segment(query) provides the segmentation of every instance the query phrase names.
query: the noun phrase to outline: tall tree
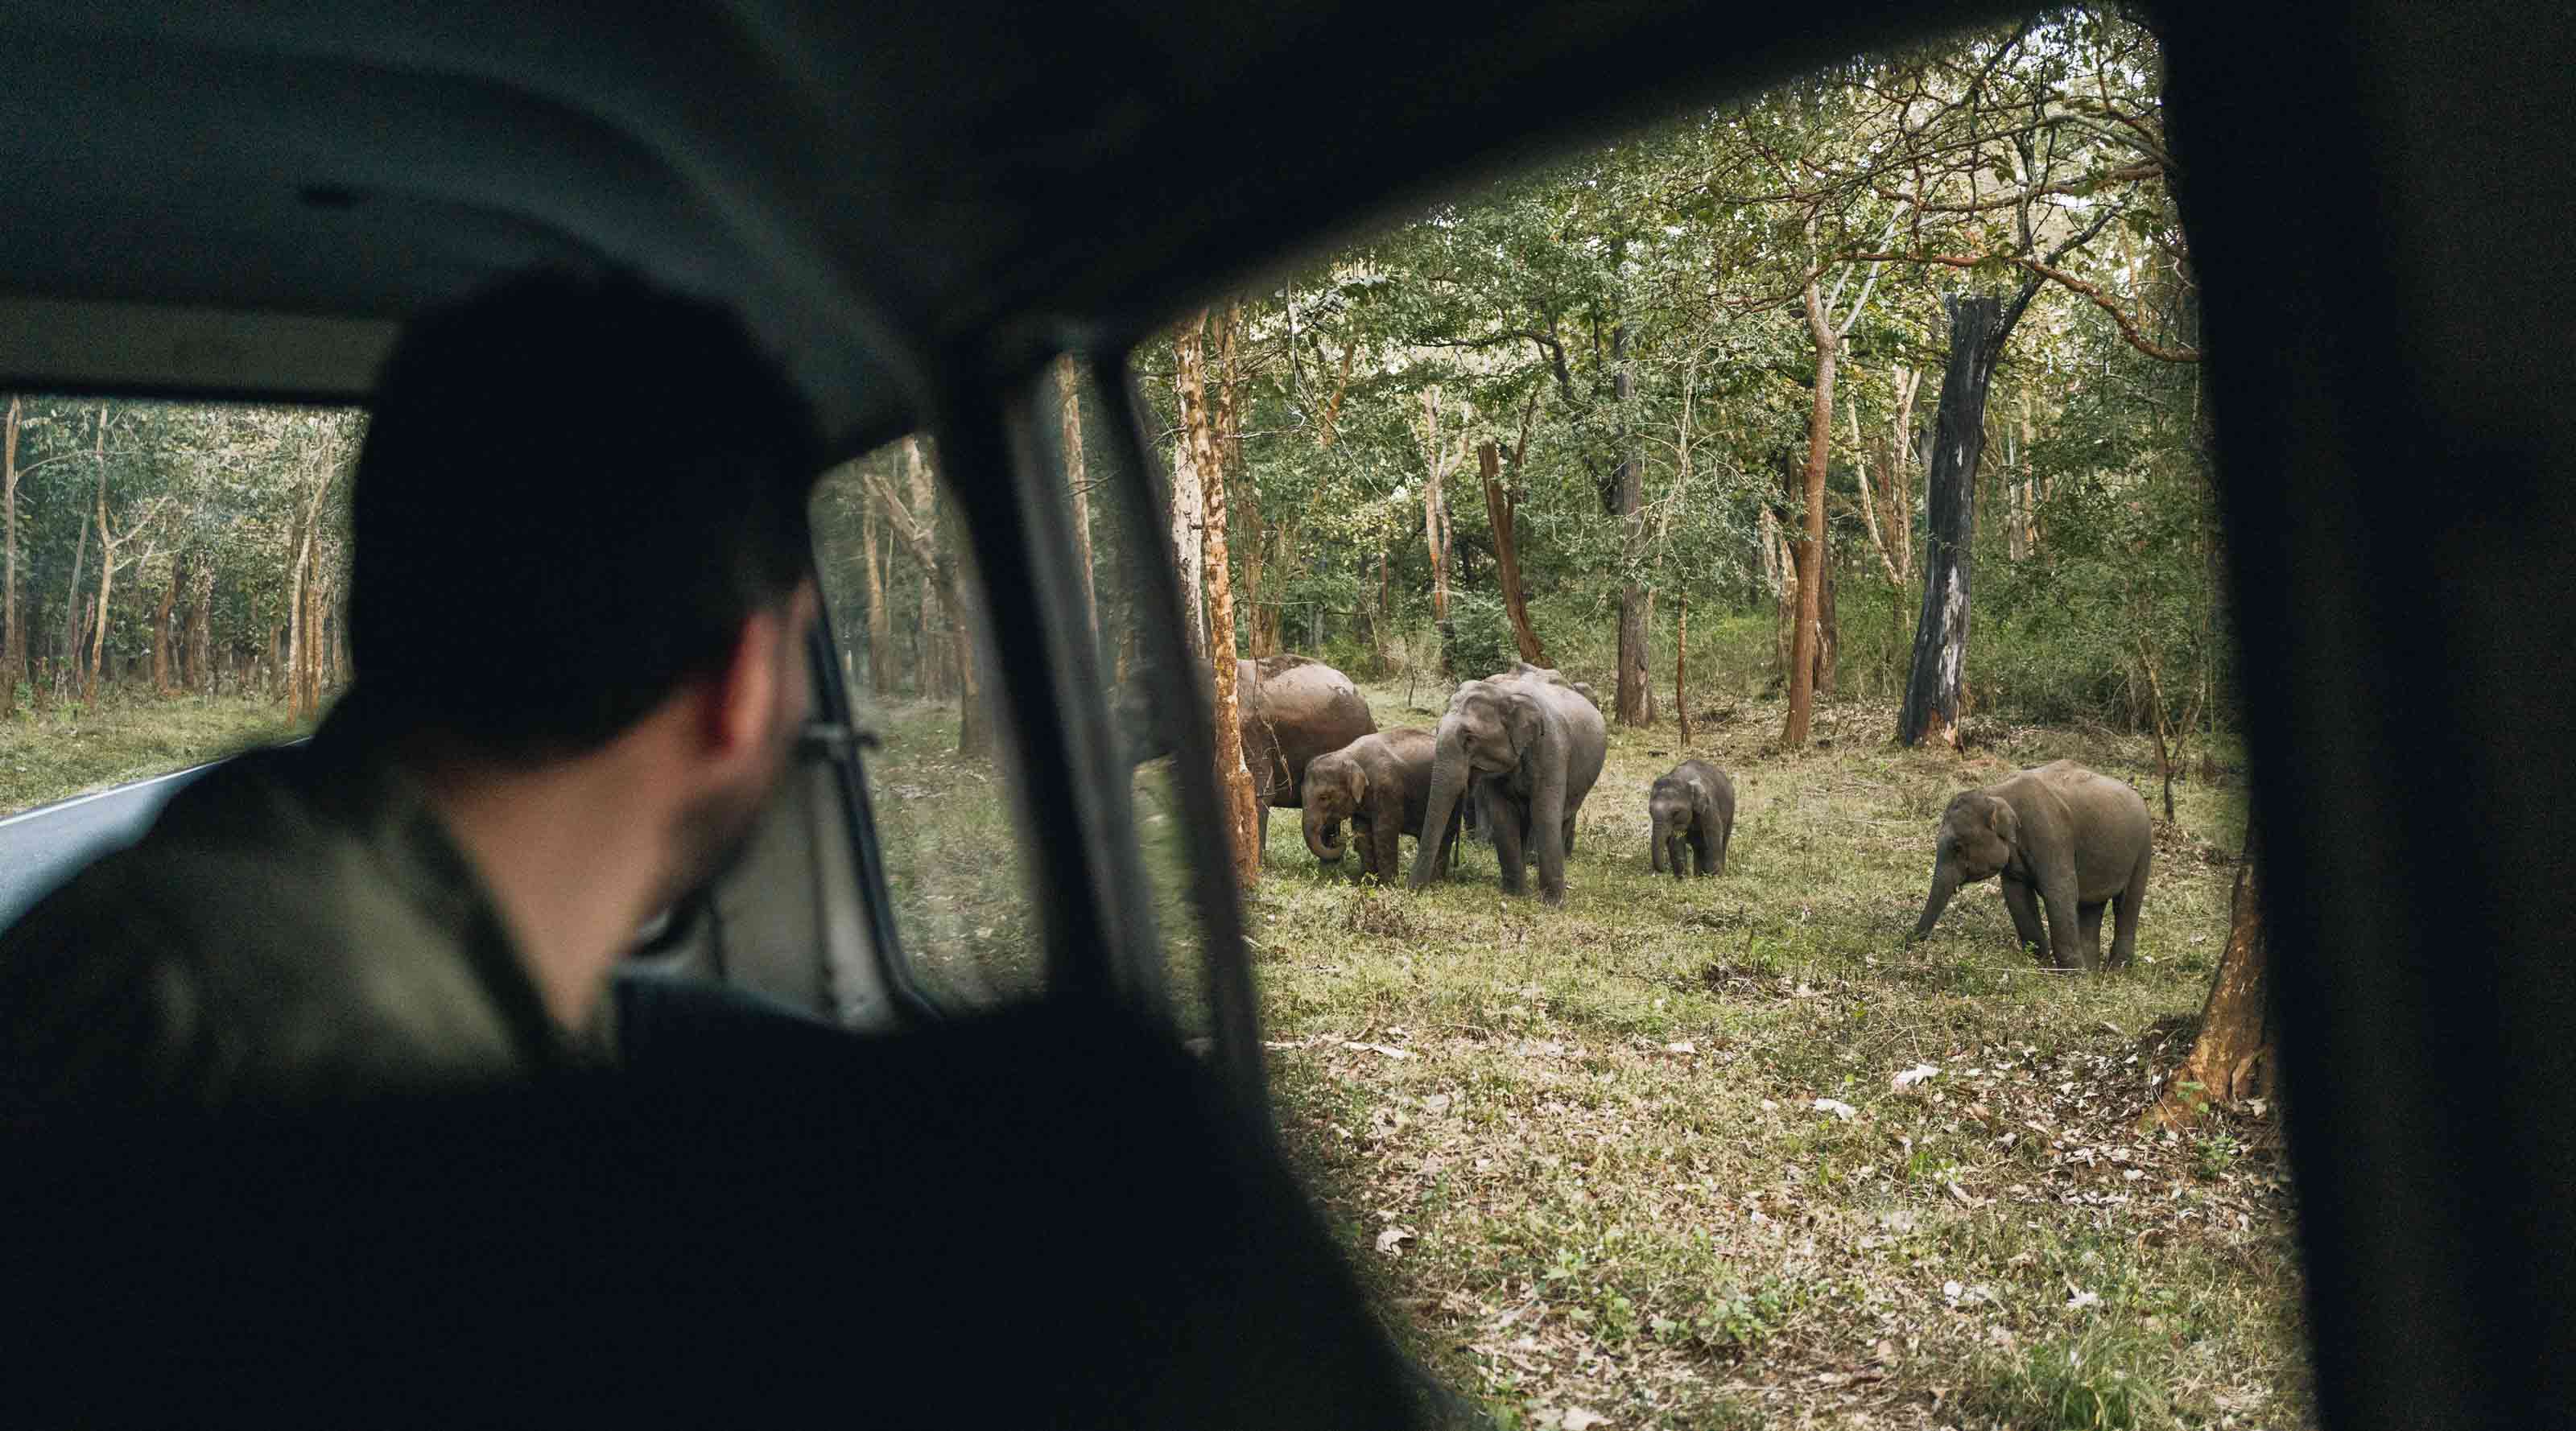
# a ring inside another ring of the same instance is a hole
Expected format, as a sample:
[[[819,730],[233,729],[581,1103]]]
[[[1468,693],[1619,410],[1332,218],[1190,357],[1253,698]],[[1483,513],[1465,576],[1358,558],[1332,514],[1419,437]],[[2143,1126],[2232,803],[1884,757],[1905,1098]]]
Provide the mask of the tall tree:
[[[1898,740],[1908,747],[1929,739],[1956,749],[1969,626],[1975,475],[1985,442],[1982,418],[1988,383],[2008,325],[2004,299],[1953,295],[1946,303],[1952,337],[1950,358],[1937,410],[1932,464],[1927,477],[1927,544],[1922,566],[1925,584],[1905,699],[1900,711]]]
[[[15,711],[17,686],[26,670],[25,647],[18,597],[19,443],[22,420],[22,398],[13,394],[7,410],[5,436],[0,436],[0,514],[5,514],[5,539],[0,539],[0,546],[5,546],[5,575],[0,575],[0,717]]]
[[[1516,499],[1500,478],[1501,464],[1498,445],[1489,439],[1479,444],[1479,466],[1488,517],[1495,538],[1497,578],[1520,658],[1534,665],[1548,665],[1546,657],[1529,615],[1515,530]],[[1513,467],[1517,476],[1520,450],[1515,449]],[[1525,419],[1522,434],[1522,448],[1526,446],[1527,424]]]
[[[1636,394],[1635,372],[1630,353],[1630,333],[1626,322],[1615,322],[1610,326],[1609,347],[1614,411],[1615,452],[1611,482],[1613,510],[1620,524],[1622,577],[1618,606],[1614,718],[1623,725],[1644,726],[1653,720],[1649,683],[1648,616],[1650,597],[1639,577],[1645,560],[1646,524],[1644,519],[1642,462],[1636,449],[1631,416]]]
[[[2229,933],[2206,1000],[2195,1040],[2179,1065],[2165,1080],[2164,1091],[2145,1119],[2152,1126],[2183,1128],[2212,1107],[2226,1107],[2273,1093],[2276,1073],[2277,1015],[2269,972],[2268,941],[2262,915],[2255,840],[2249,832],[2245,854],[2239,863],[2231,900]]]
[[[1089,486],[1084,449],[1080,391],[1081,381],[1075,360],[1068,354],[1057,363],[1057,377],[1061,408],[1061,441],[1071,498],[1073,530],[1084,601],[1085,622],[1096,648],[1099,637],[1099,618],[1093,570],[1093,553],[1088,495]]]
[[[1208,681],[1213,692],[1215,761],[1239,883],[1249,889],[1258,883],[1261,857],[1257,795],[1241,744],[1236,635],[1227,546],[1226,473],[1220,456],[1215,416],[1211,411],[1204,350],[1205,313],[1186,322],[1176,341],[1177,381],[1186,438],[1202,485],[1205,504],[1202,545],[1210,624]]]

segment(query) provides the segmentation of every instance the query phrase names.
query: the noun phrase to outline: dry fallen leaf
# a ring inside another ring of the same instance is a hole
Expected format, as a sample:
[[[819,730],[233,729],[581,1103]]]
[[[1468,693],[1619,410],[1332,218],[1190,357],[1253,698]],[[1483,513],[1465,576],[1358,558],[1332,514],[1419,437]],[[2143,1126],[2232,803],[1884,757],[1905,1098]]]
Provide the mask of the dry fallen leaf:
[[[1380,1232],[1375,1243],[1376,1249],[1379,1253],[1392,1256],[1400,1256],[1400,1243],[1416,1239],[1418,1235],[1415,1230],[1404,1226],[1391,1226]]]
[[[1857,1117],[1857,1111],[1853,1106],[1835,1099],[1819,1097],[1812,1106],[1815,1111],[1828,1113],[1842,1121],[1852,1121]]]
[[[1665,1044],[1665,1051],[1676,1054],[1695,1054],[1697,1050],[1693,1041],[1686,1040]]]
[[[1342,1046],[1349,1051],[1361,1051],[1376,1052],[1397,1060],[1409,1059],[1416,1056],[1409,1051],[1386,1044],[1377,1043],[1345,1042]]]
[[[1587,1431],[1593,1427],[1607,1424],[1608,1418],[1586,1408],[1569,1408],[1564,1412],[1560,1425],[1563,1431]]]
[[[1891,1080],[1891,1091],[1900,1092],[1939,1075],[1942,1071],[1938,1067],[1927,1064],[1919,1064],[1914,1067],[1895,1074]]]

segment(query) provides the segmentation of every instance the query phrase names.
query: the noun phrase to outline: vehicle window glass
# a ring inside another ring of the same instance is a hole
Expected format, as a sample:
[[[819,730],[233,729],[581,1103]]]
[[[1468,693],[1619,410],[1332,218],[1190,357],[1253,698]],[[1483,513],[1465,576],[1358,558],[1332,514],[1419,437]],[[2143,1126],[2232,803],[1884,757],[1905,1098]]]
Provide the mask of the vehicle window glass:
[[[1194,824],[1183,804],[1171,749],[1176,730],[1171,716],[1185,698],[1179,675],[1153,660],[1154,582],[1169,580],[1166,565],[1172,535],[1159,470],[1144,485],[1157,493],[1150,508],[1131,501],[1135,484],[1123,465],[1130,444],[1121,429],[1132,422],[1125,391],[1102,390],[1086,369],[1069,359],[1058,363],[1049,381],[1058,421],[1058,448],[1076,559],[1089,575],[1085,595],[1098,685],[1107,695],[1113,738],[1129,773],[1134,830],[1160,967],[1170,1007],[1185,1036],[1203,1036],[1212,1028],[1201,911],[1193,894],[1193,873],[1221,848],[1219,834]]]
[[[875,743],[860,755],[900,943],[901,970],[931,1001],[954,1009],[989,1006],[1034,996],[1044,985],[1044,943],[1028,897],[1023,841],[1008,774],[1012,748],[992,695],[981,591],[927,437],[907,437],[826,473],[811,502],[820,585],[857,728]]]
[[[1261,662],[1243,734],[1331,750],[1320,697],[1267,674],[1325,668],[1357,690],[1378,732],[1284,792],[1221,750],[1208,773],[1273,806],[1266,839],[1238,873],[1279,1133],[1432,1368],[1510,1424],[1739,1424],[1787,1415],[1817,1354],[1870,1368],[1852,1416],[2041,1425],[2078,1400],[2128,1424],[2310,1424],[2294,1245],[2245,856],[2246,781],[2202,375],[2201,293],[2166,168],[2158,42],[2123,11],[2060,11],[1862,56],[1447,192],[1355,246],[1309,256],[1138,339],[1131,359],[1208,686]],[[1436,851],[1475,769],[1487,822],[1446,873]],[[1318,811],[1369,806],[1401,779],[1406,814],[1337,840]]]
[[[345,616],[349,478],[366,422],[361,410],[12,395],[0,398],[0,611],[0,926],[95,856],[136,837],[180,781],[160,779],[247,748],[305,734],[349,680]]]

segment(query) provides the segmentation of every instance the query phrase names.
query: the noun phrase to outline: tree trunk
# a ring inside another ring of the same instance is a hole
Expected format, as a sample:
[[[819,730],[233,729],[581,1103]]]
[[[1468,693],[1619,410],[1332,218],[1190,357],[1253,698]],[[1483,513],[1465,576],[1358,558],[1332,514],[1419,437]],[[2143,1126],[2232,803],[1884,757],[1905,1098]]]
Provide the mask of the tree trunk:
[[[1534,665],[1548,665],[1529,616],[1519,562],[1515,529],[1516,500],[1501,482],[1498,444],[1486,440],[1479,447],[1479,467],[1489,519],[1494,533],[1499,586],[1521,658]]]
[[[1838,693],[1839,632],[1836,603],[1839,577],[1830,556],[1830,541],[1828,543],[1818,598],[1817,642],[1815,652],[1814,687],[1819,699],[1830,699]]]
[[[2232,897],[2229,935],[2203,1009],[2200,1029],[2188,1053],[2164,1083],[2164,1091],[2147,1116],[2148,1124],[2182,1129],[2211,1106],[2234,1106],[2250,1098],[2270,1097],[2275,1089],[2276,1060],[2275,1011],[2271,992],[2268,941],[2261,914],[2257,849],[2251,836],[2239,866]]]
[[[1807,458],[1802,474],[1803,534],[1796,548],[1798,600],[1791,645],[1789,702],[1781,743],[1792,750],[1809,744],[1820,638],[1822,569],[1826,560],[1824,499],[1831,432],[1832,404],[1839,338],[1827,323],[1815,282],[1808,282],[1803,297],[1817,357],[1811,404]]]
[[[152,625],[152,661],[151,678],[156,694],[166,696],[173,693],[173,678],[170,633],[180,585],[185,575],[184,563],[174,558]]]
[[[1678,742],[1686,748],[1690,739],[1690,719],[1687,695],[1687,595],[1677,595],[1677,629],[1675,675],[1675,706],[1679,727]]]
[[[1633,448],[1629,417],[1634,391],[1634,374],[1628,359],[1628,331],[1625,323],[1615,323],[1610,329],[1609,358],[1612,365],[1612,393],[1617,412],[1615,428],[1616,455],[1611,482],[1615,512],[1621,525],[1624,578],[1620,590],[1617,631],[1614,717],[1619,724],[1635,727],[1651,722],[1647,630],[1648,596],[1637,577],[1644,558],[1645,530],[1642,499],[1642,467]]]
[[[1204,663],[1208,658],[1209,640],[1205,599],[1203,535],[1205,490],[1190,438],[1185,434],[1175,445],[1172,496],[1172,539],[1180,574],[1186,610],[1185,631],[1192,654]]]
[[[890,689],[891,623],[886,596],[884,562],[880,547],[880,504],[871,494],[862,494],[862,541],[864,556],[865,629],[868,643],[868,680],[870,693],[881,700]]]
[[[88,676],[83,693],[83,705],[95,706],[104,672],[105,642],[111,609],[110,602],[116,542],[109,525],[106,506],[107,470],[104,459],[104,431],[108,410],[103,404],[99,410],[95,454],[98,477],[96,520],[101,539],[100,585],[96,605],[96,618]]]
[[[0,717],[15,713],[17,686],[25,671],[26,657],[22,622],[18,602],[17,492],[19,481],[17,454],[22,417],[22,398],[12,395],[6,415],[5,437],[0,437],[0,515],[0,524],[5,524],[5,538],[0,538],[0,550],[5,550],[5,574],[0,576]]]
[[[1433,614],[1439,642],[1439,668],[1444,676],[1454,676],[1452,649],[1453,626],[1449,608],[1449,524],[1445,508],[1444,481],[1445,474],[1438,414],[1439,391],[1432,387],[1423,393],[1425,408],[1424,449],[1428,474],[1424,489],[1425,533],[1433,579]]]
[[[214,652],[211,634],[211,611],[216,574],[212,553],[202,553],[191,571],[190,604],[185,645],[189,678],[192,686],[200,695],[211,696],[215,691]]]
[[[1214,695],[1214,743],[1216,771],[1225,803],[1238,880],[1247,889],[1258,883],[1261,858],[1258,797],[1242,751],[1234,616],[1227,550],[1225,480],[1206,389],[1202,333],[1204,314],[1187,323],[1176,343],[1177,380],[1185,432],[1200,477],[1207,520],[1203,522],[1203,559],[1208,590],[1210,637],[1207,677]]]
[[[914,499],[917,552],[936,591],[946,619],[945,654],[959,704],[958,752],[962,755],[984,754],[990,747],[989,721],[981,699],[976,652],[974,606],[960,556],[950,548],[937,518],[935,488],[928,461],[917,438],[907,438],[904,450],[908,485]]]
[[[917,438],[906,438],[904,451],[908,498],[907,513],[916,537],[914,553],[919,576],[915,695],[938,700],[948,693],[946,646],[942,639],[939,608],[941,600],[936,558],[932,546],[937,528],[937,498],[926,463],[921,460]]]
[[[1057,373],[1061,404],[1061,446],[1070,489],[1073,531],[1083,594],[1085,619],[1096,649],[1100,637],[1093,562],[1086,459],[1084,450],[1080,393],[1081,382],[1075,360],[1069,354],[1059,361]]]
[[[63,629],[60,652],[56,665],[56,683],[58,687],[74,684],[73,675],[78,666],[80,635],[85,629],[80,591],[91,519],[85,512],[76,547],[69,586],[66,592]]]
[[[1969,624],[1971,548],[1974,530],[1974,484],[1984,441],[1983,418],[1989,380],[2005,335],[2003,298],[1954,295],[1947,300],[1951,347],[1937,410],[1933,451],[1927,479],[1927,547],[1923,564],[1925,591],[1898,733],[1899,743],[1911,747],[1929,739],[1956,749],[1964,695],[1964,673]]]

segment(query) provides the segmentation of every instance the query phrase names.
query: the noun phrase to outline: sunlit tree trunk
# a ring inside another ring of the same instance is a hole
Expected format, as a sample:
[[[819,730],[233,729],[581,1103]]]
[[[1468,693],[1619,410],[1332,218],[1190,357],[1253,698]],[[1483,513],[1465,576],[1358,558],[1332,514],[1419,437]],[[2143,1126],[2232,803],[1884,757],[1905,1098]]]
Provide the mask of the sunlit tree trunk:
[[[864,551],[865,621],[868,644],[868,676],[870,692],[881,699],[890,691],[891,624],[886,595],[884,561],[881,546],[879,503],[871,497],[862,501],[862,544]]]
[[[1087,471],[1084,448],[1080,397],[1081,381],[1075,361],[1069,354],[1058,362],[1057,376],[1061,402],[1061,446],[1070,489],[1073,532],[1082,587],[1086,622],[1096,648],[1100,631],[1094,573]]]
[[[2164,1091],[2147,1116],[2149,1123],[2178,1129],[2212,1106],[2234,1106],[2250,1098],[2271,1097],[2276,1087],[2276,1025],[2269,973],[2268,939],[2262,917],[2257,848],[2250,833],[2246,853],[2238,868],[2231,904],[2229,935],[2203,1009],[2200,1029],[2182,1062],[2165,1081]]]
[[[1802,295],[1816,354],[1816,370],[1812,389],[1807,457],[1802,473],[1803,533],[1796,546],[1797,606],[1791,643],[1789,705],[1782,740],[1785,747],[1800,748],[1809,744],[1820,636],[1822,568],[1825,561],[1825,487],[1830,444],[1833,392],[1840,339],[1826,320],[1816,282],[1810,280]]]
[[[1205,662],[1209,647],[1203,565],[1204,487],[1190,438],[1185,433],[1175,444],[1171,508],[1172,540],[1182,584],[1185,609],[1185,632],[1192,655]]]
[[[1248,889],[1257,883],[1260,869],[1259,813],[1253,779],[1245,764],[1241,740],[1234,616],[1227,550],[1225,477],[1209,402],[1204,364],[1203,313],[1186,324],[1176,342],[1177,382],[1185,433],[1202,486],[1206,519],[1202,524],[1202,550],[1208,596],[1210,641],[1207,677],[1213,692],[1215,760],[1239,882]]]

